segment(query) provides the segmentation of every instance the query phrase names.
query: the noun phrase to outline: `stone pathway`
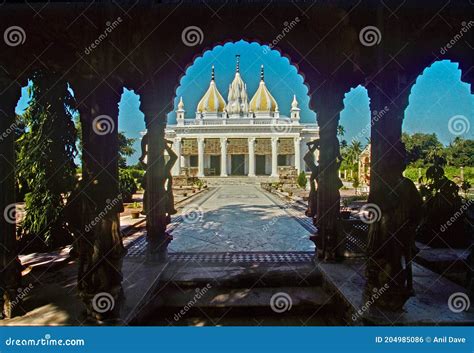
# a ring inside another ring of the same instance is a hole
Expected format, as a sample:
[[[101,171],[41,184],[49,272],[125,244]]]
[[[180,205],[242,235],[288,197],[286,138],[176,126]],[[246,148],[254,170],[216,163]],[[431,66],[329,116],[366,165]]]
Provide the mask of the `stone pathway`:
[[[172,232],[174,238],[169,247],[169,252],[220,252],[259,251],[314,251],[314,244],[308,239],[310,234],[294,217],[283,204],[257,186],[251,185],[223,185],[216,188],[183,209],[182,216],[183,220]]]

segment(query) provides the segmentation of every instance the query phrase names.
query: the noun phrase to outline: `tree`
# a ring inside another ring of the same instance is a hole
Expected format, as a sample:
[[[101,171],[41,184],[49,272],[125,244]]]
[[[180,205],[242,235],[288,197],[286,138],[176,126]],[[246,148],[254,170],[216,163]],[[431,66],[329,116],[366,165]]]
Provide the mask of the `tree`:
[[[132,156],[135,152],[135,148],[133,146],[136,140],[135,138],[127,138],[124,132],[119,132],[118,134],[119,146],[119,167],[124,168],[127,166],[126,159],[126,157]]]
[[[32,78],[32,85],[29,89],[30,103],[23,117],[26,127],[25,132],[18,138],[19,151],[17,156],[18,178],[26,183],[30,192],[25,196],[26,206],[26,215],[21,225],[22,229],[22,236],[27,238],[38,237],[49,245],[58,245],[66,240],[68,235],[65,225],[65,219],[63,212],[67,195],[73,190],[76,180],[76,167],[74,160],[77,152],[76,145],[77,136],[71,113],[76,104],[66,82],[62,80],[60,75],[40,70],[35,73]]]
[[[407,162],[417,167],[421,167],[433,164],[439,164],[444,158],[444,150],[443,146],[435,134],[416,133],[412,135],[403,132],[402,136],[402,140],[405,145],[407,153]]]
[[[474,166],[474,140],[467,140],[460,137],[456,137],[449,145],[446,149],[446,157],[448,165],[459,167],[464,166]]]

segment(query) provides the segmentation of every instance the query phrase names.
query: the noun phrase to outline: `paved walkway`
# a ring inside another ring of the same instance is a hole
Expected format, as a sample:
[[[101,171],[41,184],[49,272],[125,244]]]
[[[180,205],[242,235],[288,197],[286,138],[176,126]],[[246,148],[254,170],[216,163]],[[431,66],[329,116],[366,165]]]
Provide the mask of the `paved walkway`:
[[[222,185],[214,189],[183,209],[183,220],[172,232],[174,238],[169,247],[170,252],[206,252],[269,251],[313,251],[314,245],[308,238],[310,234],[291,214],[286,211],[283,203],[257,186],[251,185]]]

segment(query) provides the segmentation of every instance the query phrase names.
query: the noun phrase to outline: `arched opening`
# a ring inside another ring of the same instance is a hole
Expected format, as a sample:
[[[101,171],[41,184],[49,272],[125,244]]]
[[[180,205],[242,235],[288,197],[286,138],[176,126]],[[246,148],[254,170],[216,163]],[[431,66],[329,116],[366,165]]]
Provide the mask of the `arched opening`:
[[[243,252],[274,251],[312,251],[315,247],[308,239],[310,235],[307,224],[280,208],[286,197],[290,201],[307,198],[304,156],[308,149],[306,143],[318,138],[318,127],[314,124],[316,115],[309,107],[310,98],[303,78],[289,60],[276,51],[254,42],[250,43],[242,40],[219,45],[199,56],[187,69],[176,91],[174,112],[169,112],[165,138],[173,141],[173,147],[179,163],[173,168],[175,196],[180,201],[194,192],[205,192],[201,198],[183,208],[181,224],[173,230],[173,240],[169,247],[170,251],[180,252],[219,251]],[[281,199],[261,189],[260,185],[278,191]],[[300,184],[296,184],[301,173]]]

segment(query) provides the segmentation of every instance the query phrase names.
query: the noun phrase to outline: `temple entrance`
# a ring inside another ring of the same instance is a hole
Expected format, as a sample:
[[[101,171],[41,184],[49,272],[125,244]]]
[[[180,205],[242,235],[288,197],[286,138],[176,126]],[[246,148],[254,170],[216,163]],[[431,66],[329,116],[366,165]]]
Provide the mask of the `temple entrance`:
[[[220,155],[211,155],[210,158],[210,167],[211,175],[215,175],[216,176],[220,175],[221,171],[220,163],[221,163],[220,159],[221,159]]]
[[[266,156],[264,155],[256,155],[256,175],[267,175],[266,170]]]
[[[245,155],[241,154],[237,154],[239,155],[232,155],[231,158],[231,175],[241,175],[241,176],[245,175]]]

